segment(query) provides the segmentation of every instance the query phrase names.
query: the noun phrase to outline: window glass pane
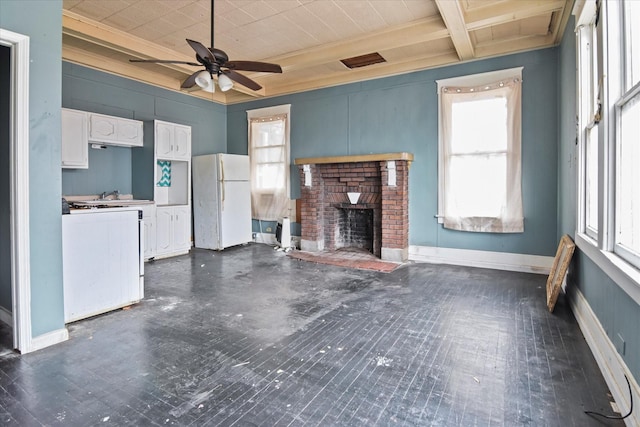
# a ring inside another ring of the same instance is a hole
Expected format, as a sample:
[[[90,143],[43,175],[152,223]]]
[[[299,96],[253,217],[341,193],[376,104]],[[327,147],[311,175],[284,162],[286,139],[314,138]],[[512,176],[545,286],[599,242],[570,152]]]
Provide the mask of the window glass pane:
[[[618,177],[616,198],[617,202],[617,232],[616,243],[640,257],[640,119],[640,93],[621,108],[621,126],[619,134],[617,175]]]
[[[253,123],[253,133],[252,137],[254,140],[254,147],[262,147],[278,145],[284,145],[284,121],[280,120],[275,121],[261,122]]]
[[[591,129],[587,129],[586,134],[585,167],[585,221],[587,230],[587,234],[594,238],[598,237],[592,233],[596,233],[598,229],[598,125],[594,125]]]
[[[453,196],[452,208],[457,215],[463,217],[499,217],[506,198],[506,168],[507,162],[506,153],[482,156],[452,156],[450,163],[450,192]]]
[[[507,101],[505,97],[497,97],[495,98],[483,99],[470,101],[456,102],[452,103],[452,131],[451,150],[452,154],[507,151]]]
[[[256,166],[256,184],[257,188],[262,190],[275,189],[282,187],[282,182],[284,175],[284,165],[280,164],[260,164]]]
[[[640,81],[640,1],[636,0],[631,1],[625,1],[624,15],[625,14],[626,46],[627,74],[628,72],[627,88],[629,89]]]

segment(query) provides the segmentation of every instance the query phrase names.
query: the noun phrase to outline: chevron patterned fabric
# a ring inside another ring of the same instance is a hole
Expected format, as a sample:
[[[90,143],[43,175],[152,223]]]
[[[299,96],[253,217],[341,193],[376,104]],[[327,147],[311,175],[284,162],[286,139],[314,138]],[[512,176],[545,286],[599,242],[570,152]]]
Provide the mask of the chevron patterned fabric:
[[[171,187],[171,161],[167,160],[157,160],[157,164],[161,169],[161,175],[160,179],[155,186],[162,187]]]

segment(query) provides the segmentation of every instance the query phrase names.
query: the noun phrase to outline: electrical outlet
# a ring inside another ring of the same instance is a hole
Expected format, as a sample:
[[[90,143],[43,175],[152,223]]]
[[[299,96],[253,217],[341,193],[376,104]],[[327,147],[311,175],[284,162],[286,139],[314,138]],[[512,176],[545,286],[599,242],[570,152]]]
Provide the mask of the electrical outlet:
[[[253,232],[252,235],[252,239],[255,241],[257,237],[257,233],[255,232]]]
[[[272,227],[267,227],[265,231],[269,233],[272,232]]]

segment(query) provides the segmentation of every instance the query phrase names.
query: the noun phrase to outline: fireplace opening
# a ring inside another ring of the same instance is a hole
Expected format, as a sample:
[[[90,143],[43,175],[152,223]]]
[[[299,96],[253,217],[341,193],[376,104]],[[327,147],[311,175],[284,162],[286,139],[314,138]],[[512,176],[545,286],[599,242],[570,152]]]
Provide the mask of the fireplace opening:
[[[343,248],[362,248],[374,254],[374,216],[373,209],[352,209],[338,208],[335,242],[336,249]]]

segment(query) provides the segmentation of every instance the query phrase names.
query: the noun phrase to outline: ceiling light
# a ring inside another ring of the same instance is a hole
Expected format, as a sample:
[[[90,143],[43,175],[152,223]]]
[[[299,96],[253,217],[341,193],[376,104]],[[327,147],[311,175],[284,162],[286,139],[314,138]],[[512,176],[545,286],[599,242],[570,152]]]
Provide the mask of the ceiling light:
[[[215,86],[214,82],[211,77],[210,73],[207,71],[202,71],[195,77],[195,83],[203,90],[207,92],[211,93],[215,92]]]
[[[220,88],[221,91],[225,92],[229,90],[233,87],[233,82],[229,77],[224,74],[219,74],[218,77],[218,84]]]

